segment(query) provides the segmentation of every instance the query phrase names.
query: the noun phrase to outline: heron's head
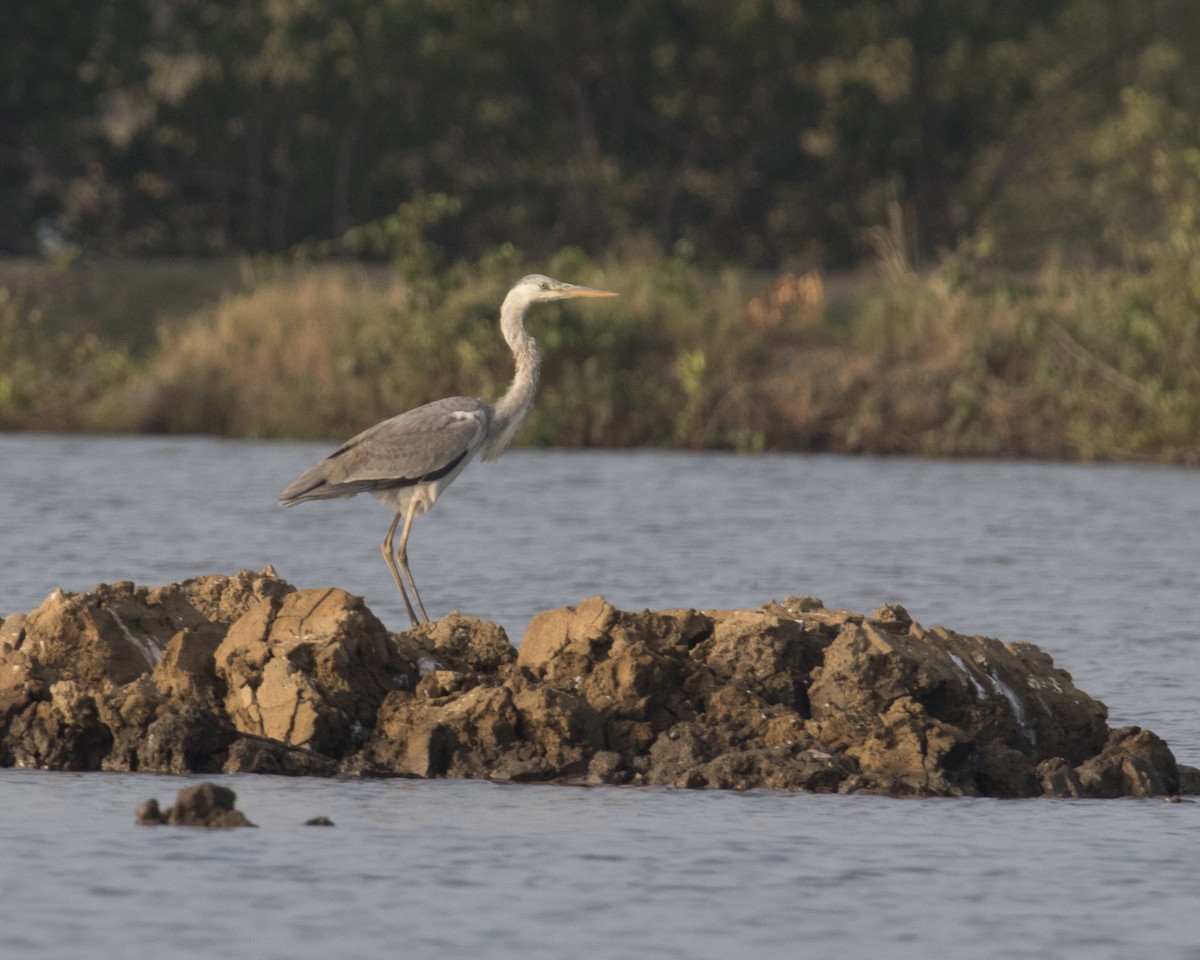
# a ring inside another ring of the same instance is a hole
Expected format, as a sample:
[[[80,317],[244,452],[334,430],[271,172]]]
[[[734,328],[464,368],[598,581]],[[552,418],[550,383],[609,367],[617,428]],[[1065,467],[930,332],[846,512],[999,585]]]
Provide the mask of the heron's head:
[[[533,303],[573,298],[617,297],[616,293],[564,282],[543,275],[535,274],[522,278],[510,291],[506,298],[506,305],[518,306],[522,308]]]

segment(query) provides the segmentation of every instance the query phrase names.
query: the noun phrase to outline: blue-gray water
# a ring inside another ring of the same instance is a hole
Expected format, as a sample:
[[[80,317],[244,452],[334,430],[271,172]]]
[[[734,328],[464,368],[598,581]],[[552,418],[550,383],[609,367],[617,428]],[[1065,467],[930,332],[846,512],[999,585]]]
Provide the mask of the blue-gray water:
[[[227,778],[258,831],[208,831],[133,826],[133,806],[152,795],[168,805],[185,779],[0,770],[0,955],[26,958],[355,957],[616,958],[639,957],[1200,957],[1200,879],[1195,868],[1200,805],[1139,801],[893,801],[879,798],[498,786],[485,783],[300,781],[261,777]],[[453,609],[498,620],[516,641],[532,613],[601,593],[621,607],[746,607],[799,592],[864,612],[885,602],[902,602],[921,623],[1039,643],[1090,693],[1109,703],[1112,725],[1138,723],[1164,735],[1182,761],[1200,765],[1200,473],[1172,468],[802,457],[513,451],[496,464],[474,464],[415,528],[409,556],[432,616]],[[378,548],[390,516],[369,498],[277,509],[273,495],[330,445],[0,436],[0,615],[31,609],[51,591],[125,579],[150,584],[268,564],[300,586],[337,585],[361,594],[391,628],[406,624]],[[299,826],[319,813],[335,820],[334,829]]]

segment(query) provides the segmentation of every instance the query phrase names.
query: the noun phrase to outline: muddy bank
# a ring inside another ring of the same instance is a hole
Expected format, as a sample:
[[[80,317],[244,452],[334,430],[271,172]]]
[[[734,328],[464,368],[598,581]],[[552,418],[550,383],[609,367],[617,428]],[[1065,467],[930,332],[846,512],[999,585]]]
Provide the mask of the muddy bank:
[[[923,628],[898,606],[884,607],[868,616],[826,609],[815,598],[791,598],[754,610],[625,612],[597,597],[534,617],[517,651],[499,626],[455,614],[410,632],[390,634],[359,598],[337,589],[298,590],[270,573],[245,571],[232,576],[212,575],[152,589],[123,582],[83,594],[54,593],[36,609],[0,622],[0,765],[72,770],[487,778],[503,780],[939,796],[1058,797],[1168,796],[1200,791],[1200,771],[1178,764],[1163,740],[1140,727],[1108,728],[1106,707],[1082,691],[1036,646]]]

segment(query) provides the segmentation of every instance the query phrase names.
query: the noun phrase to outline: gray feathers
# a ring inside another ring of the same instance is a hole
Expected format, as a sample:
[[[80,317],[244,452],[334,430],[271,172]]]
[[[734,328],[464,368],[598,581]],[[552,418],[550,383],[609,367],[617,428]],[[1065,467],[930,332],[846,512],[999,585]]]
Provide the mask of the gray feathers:
[[[379,423],[353,438],[297,478],[279,496],[279,503],[288,506],[308,501],[347,497],[367,492],[392,507],[395,513],[381,550],[414,626],[428,619],[407,562],[407,542],[413,518],[431,508],[441,492],[483,447],[484,458],[498,457],[510,443],[531,406],[538,383],[540,360],[534,341],[523,328],[524,312],[534,303],[581,297],[608,297],[616,294],[561,282],[538,274],[521,279],[507,294],[500,311],[501,332],[514,355],[515,375],[511,385],[494,406],[472,397],[452,397],[432,402]],[[403,518],[399,544],[393,552],[394,537]],[[417,607],[410,602],[404,583],[411,589]]]
[[[442,399],[404,413],[377,424],[343,444],[339,449],[301,475],[278,496],[281,504],[288,505],[313,500],[336,498],[435,481],[451,471],[477,450],[491,420],[491,408],[476,398],[454,397]]]

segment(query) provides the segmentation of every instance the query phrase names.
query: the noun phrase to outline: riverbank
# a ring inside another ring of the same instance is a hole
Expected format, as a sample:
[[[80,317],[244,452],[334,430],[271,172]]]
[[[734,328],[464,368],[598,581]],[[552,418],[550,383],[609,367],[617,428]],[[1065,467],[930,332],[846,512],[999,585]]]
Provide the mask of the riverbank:
[[[517,442],[539,446],[767,450],[1195,463],[1200,452],[1200,333],[1182,264],[1166,263],[1138,274],[1107,270],[1075,271],[1052,265],[1026,277],[988,275],[959,258],[919,276],[898,256],[880,258],[880,271],[832,279],[810,270],[762,277],[730,269],[708,270],[682,260],[626,254],[598,264],[569,251],[536,269],[620,291],[623,297],[588,313],[545,307],[528,319],[546,359],[541,393]],[[406,276],[381,266],[329,263],[78,260],[58,266],[22,261],[0,261],[0,427],[9,430],[186,434],[265,438],[336,438],[431,398],[459,393],[496,397],[511,376],[511,361],[494,322],[499,303],[512,280],[535,267],[505,249],[483,262],[434,277]]]

